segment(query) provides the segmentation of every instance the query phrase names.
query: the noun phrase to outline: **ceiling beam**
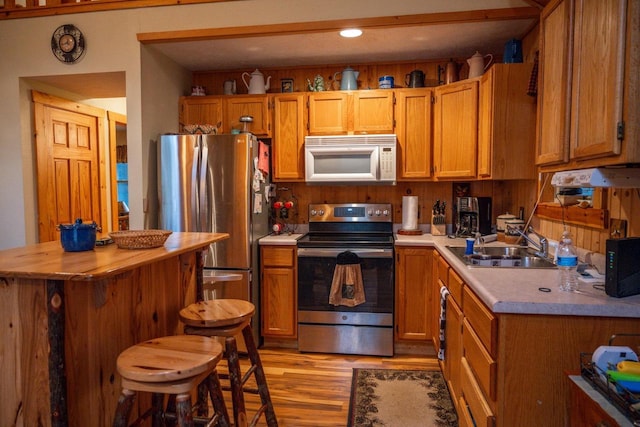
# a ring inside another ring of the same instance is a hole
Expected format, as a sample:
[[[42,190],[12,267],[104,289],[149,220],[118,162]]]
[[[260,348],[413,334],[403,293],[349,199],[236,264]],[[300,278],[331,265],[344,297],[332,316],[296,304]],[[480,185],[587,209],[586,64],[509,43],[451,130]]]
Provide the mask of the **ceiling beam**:
[[[522,8],[509,8],[426,14],[409,15],[335,20],[247,26],[175,31],[138,33],[137,40],[144,44],[189,41],[199,41],[220,39],[299,34],[337,31],[344,28],[357,27],[362,29],[407,26],[418,26],[519,19],[539,19],[540,9],[533,7],[526,7]]]

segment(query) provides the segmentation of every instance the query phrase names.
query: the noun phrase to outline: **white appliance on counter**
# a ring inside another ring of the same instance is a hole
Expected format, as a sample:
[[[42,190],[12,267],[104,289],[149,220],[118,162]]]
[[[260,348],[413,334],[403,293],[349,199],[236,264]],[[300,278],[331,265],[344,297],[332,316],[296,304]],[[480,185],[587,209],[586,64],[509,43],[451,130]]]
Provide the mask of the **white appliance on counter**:
[[[254,160],[258,155],[259,145],[256,137],[249,133],[234,135],[161,135],[158,148],[159,227],[174,231],[192,231],[222,233],[229,233],[230,238],[211,244],[204,256],[204,278],[205,298],[232,298],[250,300],[256,307],[256,314],[252,324],[256,343],[259,337],[259,284],[258,239],[269,234],[268,209],[260,209],[253,205],[262,201],[262,194],[253,190]],[[269,182],[260,183],[262,188]]]
[[[396,145],[397,139],[395,134],[380,134],[376,135],[348,135],[326,136],[305,136],[305,179],[307,183],[360,184],[395,184],[396,178]]]
[[[640,188],[640,168],[624,167],[602,167],[598,168],[594,168],[556,172],[552,177],[551,184],[556,187],[568,187],[572,188],[591,187],[605,187],[628,188]]]

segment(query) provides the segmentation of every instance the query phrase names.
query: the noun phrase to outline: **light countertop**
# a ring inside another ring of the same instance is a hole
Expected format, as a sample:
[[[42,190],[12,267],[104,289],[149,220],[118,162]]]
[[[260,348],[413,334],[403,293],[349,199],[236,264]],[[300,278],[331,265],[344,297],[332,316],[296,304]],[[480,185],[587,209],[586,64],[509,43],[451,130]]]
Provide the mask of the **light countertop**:
[[[396,246],[427,246],[436,247],[440,253],[485,304],[495,313],[539,314],[554,315],[621,317],[640,317],[640,295],[623,298],[608,297],[603,290],[595,289],[592,284],[581,284],[578,292],[562,292],[557,289],[559,271],[554,269],[492,268],[467,266],[445,247],[448,246],[465,246],[465,239],[424,234],[419,236],[396,235]],[[500,246],[505,244],[500,242],[491,242],[487,246]],[[549,288],[551,292],[542,292],[538,288]]]
[[[295,233],[289,234],[285,234],[275,235],[269,235],[262,237],[259,241],[259,245],[296,245],[297,240],[301,238],[305,234],[299,233]]]

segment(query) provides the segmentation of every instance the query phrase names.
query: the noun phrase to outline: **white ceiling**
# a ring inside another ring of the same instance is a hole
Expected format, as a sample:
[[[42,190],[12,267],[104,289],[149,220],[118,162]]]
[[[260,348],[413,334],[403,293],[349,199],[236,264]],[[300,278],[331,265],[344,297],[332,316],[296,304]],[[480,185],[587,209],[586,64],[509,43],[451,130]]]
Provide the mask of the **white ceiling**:
[[[173,42],[153,44],[156,49],[191,71],[245,69],[250,71],[256,68],[291,67],[324,64],[344,64],[445,59],[451,57],[461,59],[468,58],[477,51],[502,56],[506,41],[513,38],[521,39],[535,23],[536,19],[513,19],[507,20],[446,24],[376,28],[365,29],[361,37],[350,39],[341,38],[336,31],[299,34],[219,39],[200,41]]]
[[[337,29],[344,25],[344,21],[329,21],[275,26],[273,30],[265,25],[258,35],[253,27],[236,27],[232,29],[212,29],[215,35],[198,36],[168,33],[168,39],[143,40],[146,45],[156,49],[190,71],[237,70],[251,71],[255,68],[294,67],[324,64],[343,65],[379,62],[444,60],[451,58],[462,60],[471,56],[477,51],[502,56],[505,43],[512,38],[521,39],[537,24],[539,11],[549,0],[494,0],[490,11],[477,10],[462,12],[454,9],[455,2],[438,2],[440,8],[452,7],[450,12],[441,10],[436,14],[400,16],[350,20],[363,27],[364,35],[355,39],[343,39],[337,33]],[[35,77],[64,90],[93,98],[123,97],[125,92],[124,75],[113,72],[107,80],[103,74]],[[496,2],[504,7],[496,7]]]

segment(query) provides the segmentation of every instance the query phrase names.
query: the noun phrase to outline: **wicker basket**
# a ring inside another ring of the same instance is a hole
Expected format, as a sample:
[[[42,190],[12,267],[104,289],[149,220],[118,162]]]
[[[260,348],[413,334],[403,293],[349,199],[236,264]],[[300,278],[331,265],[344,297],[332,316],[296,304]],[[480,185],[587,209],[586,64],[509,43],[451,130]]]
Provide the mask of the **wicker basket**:
[[[112,238],[119,248],[126,249],[148,249],[162,246],[172,231],[164,230],[128,230],[126,231],[118,231],[109,233],[110,237]]]

